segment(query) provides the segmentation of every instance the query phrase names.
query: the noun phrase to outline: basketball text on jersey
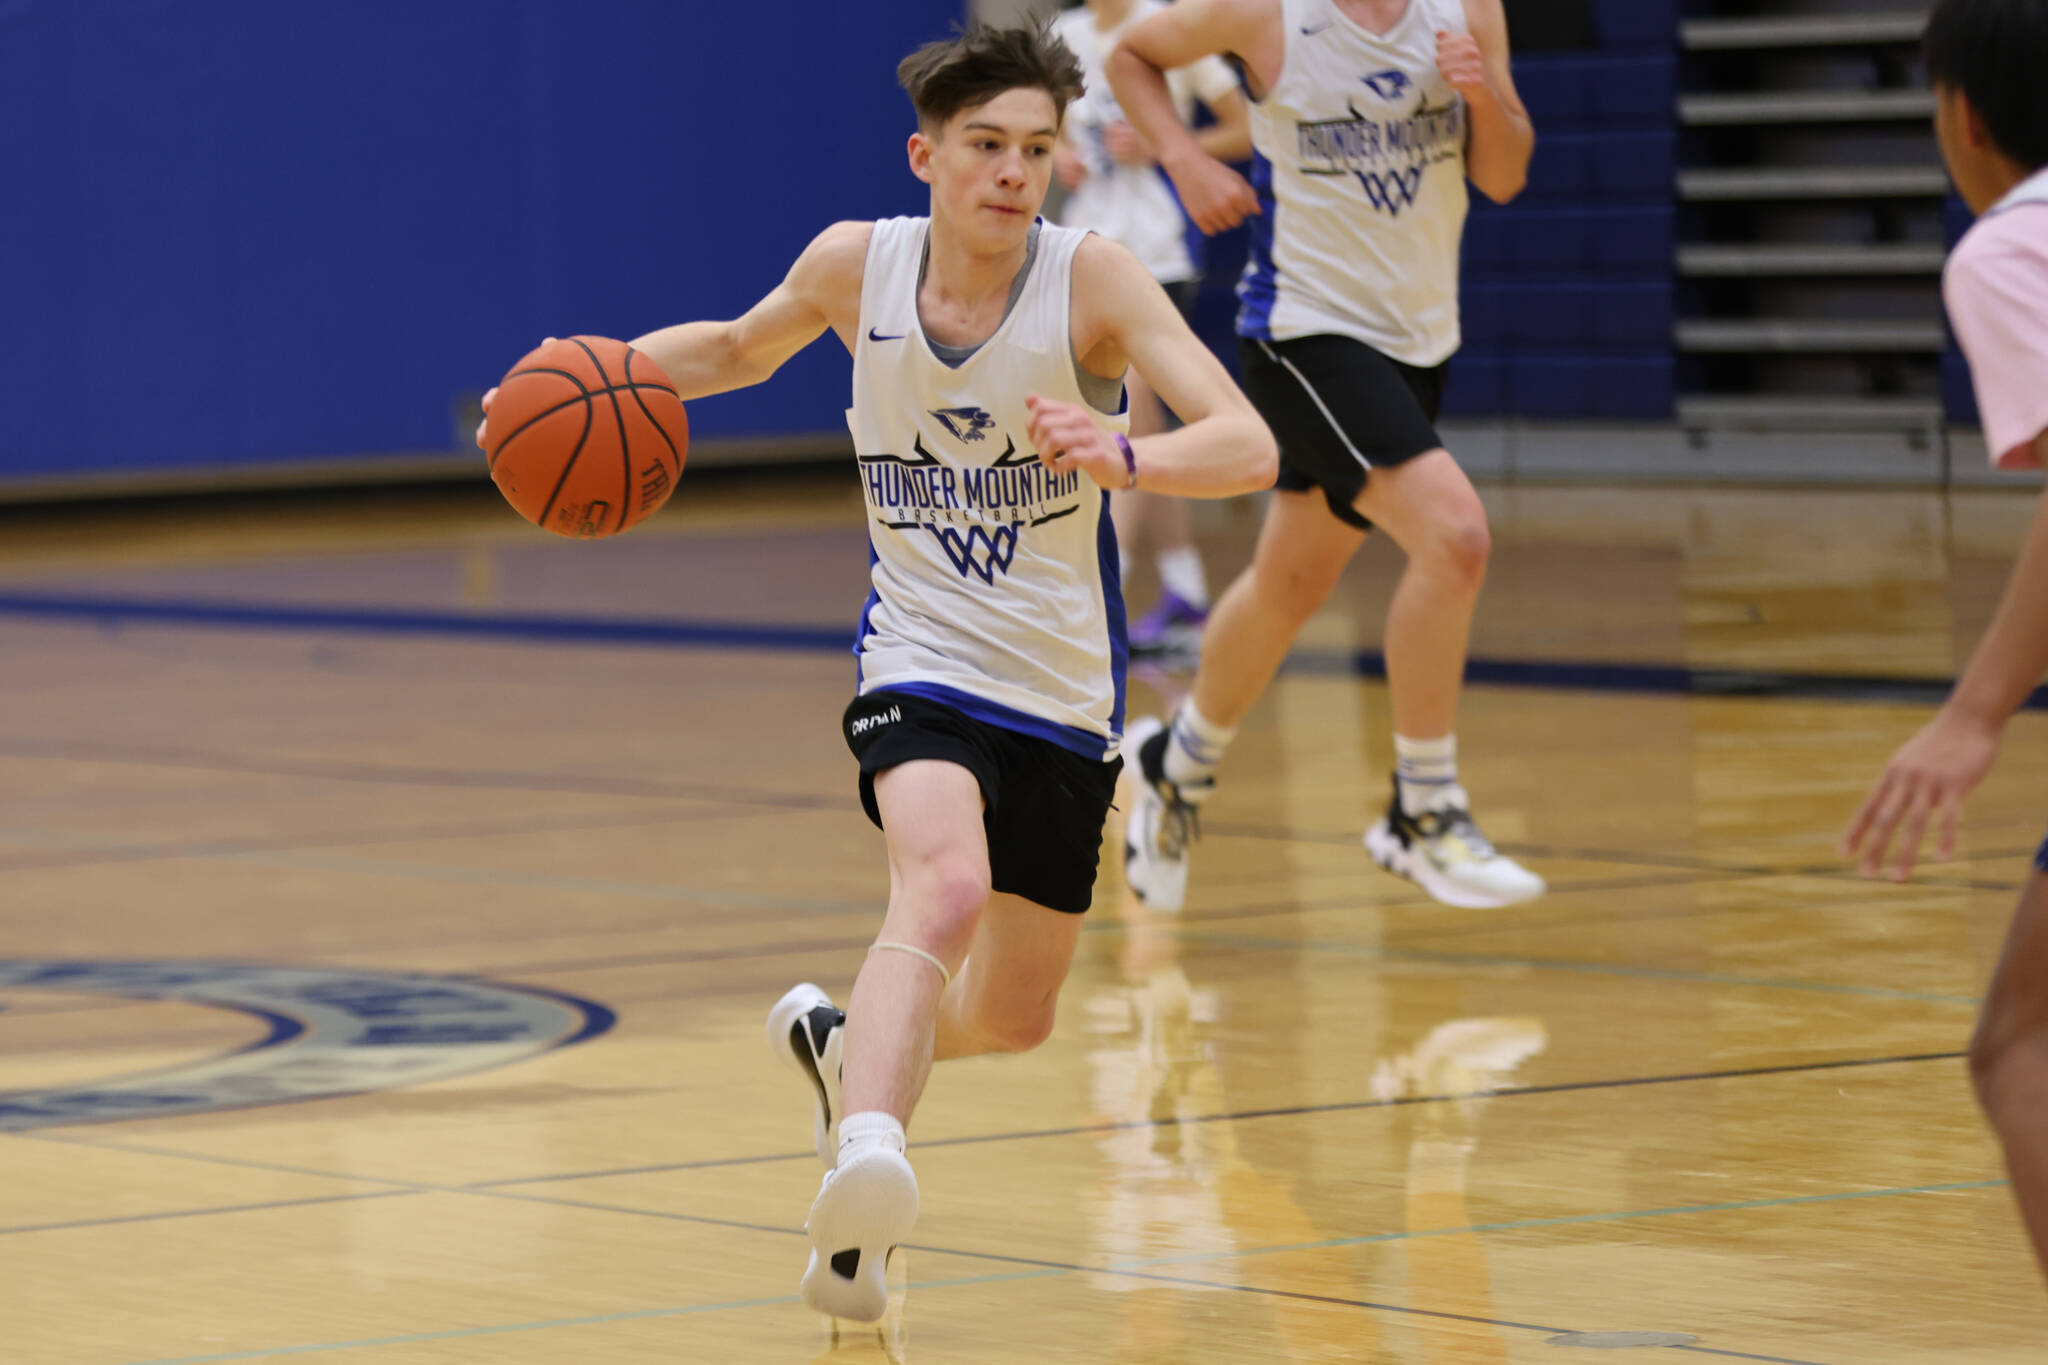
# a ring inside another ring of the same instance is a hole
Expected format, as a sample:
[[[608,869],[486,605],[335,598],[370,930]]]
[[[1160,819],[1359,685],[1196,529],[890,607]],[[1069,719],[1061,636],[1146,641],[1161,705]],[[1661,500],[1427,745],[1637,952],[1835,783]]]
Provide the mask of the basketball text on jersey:
[[[924,531],[936,537],[956,571],[992,586],[997,573],[1009,572],[1021,532],[1080,511],[1081,474],[1053,474],[1029,451],[1019,454],[1014,438],[1006,438],[1006,450],[987,467],[949,466],[925,449],[921,437],[913,441],[913,456],[875,455],[859,457],[867,502],[880,526],[897,533]],[[948,410],[976,414],[984,423],[960,432],[949,419],[945,424],[964,440],[983,441],[995,421],[979,408]]]
[[[1460,97],[1441,107],[1420,106],[1406,116],[1375,118],[1348,104],[1349,118],[1297,123],[1297,141],[1301,172],[1306,175],[1356,175],[1369,203],[1382,212],[1394,215],[1415,204],[1425,172],[1436,164],[1458,162],[1452,173],[1463,176],[1462,155],[1467,133],[1466,105]],[[1366,80],[1368,85],[1400,74],[1388,72]],[[1400,75],[1400,89],[1410,87],[1406,77]]]

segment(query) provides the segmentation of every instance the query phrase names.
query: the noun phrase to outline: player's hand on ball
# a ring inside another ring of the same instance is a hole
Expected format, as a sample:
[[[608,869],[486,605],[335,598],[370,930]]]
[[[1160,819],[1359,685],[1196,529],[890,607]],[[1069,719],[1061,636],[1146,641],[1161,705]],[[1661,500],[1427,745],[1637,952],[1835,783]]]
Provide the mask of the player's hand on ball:
[[[1028,435],[1043,464],[1054,474],[1083,473],[1103,489],[1122,490],[1129,484],[1129,474],[1120,448],[1083,407],[1033,396],[1026,397],[1030,415]]]
[[[1470,102],[1491,96],[1484,63],[1477,41],[1468,34],[1440,31],[1436,34],[1438,46],[1437,61],[1439,70],[1449,84]]]
[[[498,393],[498,389],[495,385],[484,393],[480,401],[480,409],[483,415],[476,430],[475,441],[480,450],[489,450],[486,440],[486,431],[488,424],[489,411]],[[542,346],[551,343],[557,339],[551,336],[543,339]]]
[[[1202,153],[1167,167],[1190,218],[1205,234],[1213,236],[1236,226],[1248,217],[1261,213],[1256,193],[1244,178],[1225,164]]]
[[[1987,724],[1964,713],[1945,708],[1894,754],[1875,788],[1865,800],[1840,848],[1845,857],[1857,857],[1860,871],[1867,876],[1880,876],[1889,857],[1893,864],[1889,876],[1900,882],[1910,877],[1930,820],[1939,816],[1938,860],[1947,861],[1954,856],[1958,818],[1963,800],[1991,767],[2000,741],[2000,726]]]
[[[1154,154],[1151,145],[1132,125],[1121,119],[1108,124],[1104,131],[1104,145],[1110,156],[1120,164],[1128,166],[1148,166],[1154,162]]]

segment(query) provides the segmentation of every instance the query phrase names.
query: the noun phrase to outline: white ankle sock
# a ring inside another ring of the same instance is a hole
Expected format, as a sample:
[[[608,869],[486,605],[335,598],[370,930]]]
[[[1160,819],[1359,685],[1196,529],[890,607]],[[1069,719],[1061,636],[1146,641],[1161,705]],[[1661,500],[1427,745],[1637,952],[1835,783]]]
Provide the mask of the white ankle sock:
[[[1166,777],[1186,794],[1192,789],[1198,791],[1213,781],[1215,770],[1229,744],[1237,732],[1235,727],[1219,726],[1203,717],[1191,698],[1184,702],[1174,717],[1165,751],[1164,766]]]
[[[866,1111],[845,1116],[839,1123],[839,1152],[841,1165],[860,1147],[887,1146],[901,1154],[908,1144],[903,1124],[892,1115],[882,1111]]]
[[[1419,815],[1448,802],[1455,804],[1463,799],[1458,779],[1456,735],[1430,740],[1415,740],[1396,734],[1394,739],[1397,758],[1396,777],[1402,808],[1410,816]]]
[[[1209,595],[1200,554],[1193,546],[1183,546],[1175,549],[1162,551],[1157,555],[1157,568],[1163,587],[1197,609],[1206,610],[1209,605]]]

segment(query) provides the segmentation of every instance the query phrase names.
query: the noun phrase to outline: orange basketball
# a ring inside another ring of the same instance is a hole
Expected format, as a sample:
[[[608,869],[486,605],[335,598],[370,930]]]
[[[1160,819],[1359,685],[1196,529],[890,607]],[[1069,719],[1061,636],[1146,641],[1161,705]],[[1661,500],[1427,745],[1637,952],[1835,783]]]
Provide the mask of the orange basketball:
[[[491,477],[510,504],[529,521],[552,533],[571,538],[600,538],[629,530],[661,507],[673,491],[686,458],[689,428],[685,409],[669,379],[648,358],[617,339],[583,336],[549,341],[520,360],[500,383],[485,424],[485,447]]]

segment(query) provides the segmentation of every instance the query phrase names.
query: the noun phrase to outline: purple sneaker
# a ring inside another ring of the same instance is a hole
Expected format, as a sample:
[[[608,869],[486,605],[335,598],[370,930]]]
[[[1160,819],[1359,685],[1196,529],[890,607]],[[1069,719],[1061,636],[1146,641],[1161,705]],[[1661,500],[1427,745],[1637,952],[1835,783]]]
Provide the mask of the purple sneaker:
[[[1163,592],[1157,606],[1129,627],[1128,642],[1132,654],[1198,653],[1208,613],[1169,590]]]

